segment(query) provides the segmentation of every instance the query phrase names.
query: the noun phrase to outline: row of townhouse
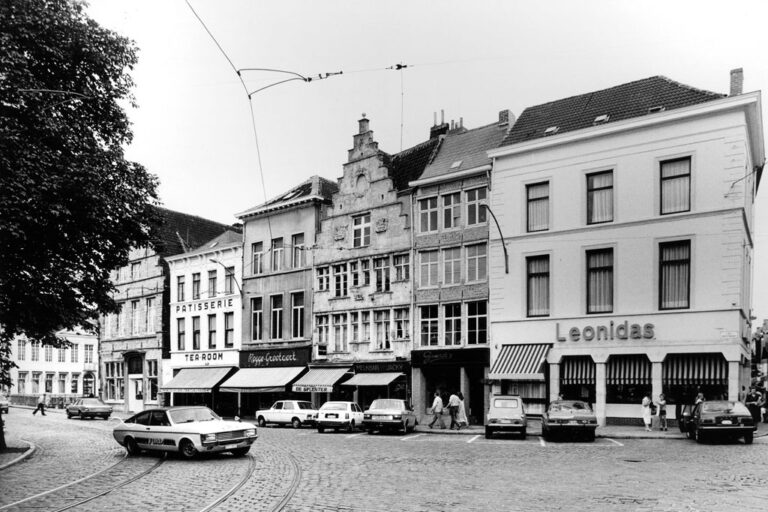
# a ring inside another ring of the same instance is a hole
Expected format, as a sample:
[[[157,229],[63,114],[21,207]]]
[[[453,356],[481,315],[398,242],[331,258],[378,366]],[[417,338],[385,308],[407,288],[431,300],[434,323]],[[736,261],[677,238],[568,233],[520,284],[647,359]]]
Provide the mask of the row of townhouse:
[[[506,110],[495,123],[469,130],[460,123],[434,123],[427,141],[392,156],[379,149],[366,118],[361,119],[340,178],[335,182],[314,176],[273,199],[238,214],[243,230],[169,213],[163,250],[137,249],[129,265],[115,274],[123,312],[103,318],[100,345],[103,398],[131,412],[153,404],[207,404],[224,414],[249,415],[278,398],[293,397],[320,403],[328,399],[350,399],[364,406],[380,396],[405,398],[424,416],[435,392],[462,391],[472,421],[482,423],[490,393],[520,393],[534,414],[559,395],[593,402],[601,421],[630,421],[642,396],[664,392],[676,404],[698,391],[734,399],[749,379],[754,201],[764,162],[760,93],[741,94],[741,70],[734,70],[731,95],[709,93],[658,76],[525,109],[517,120]]]

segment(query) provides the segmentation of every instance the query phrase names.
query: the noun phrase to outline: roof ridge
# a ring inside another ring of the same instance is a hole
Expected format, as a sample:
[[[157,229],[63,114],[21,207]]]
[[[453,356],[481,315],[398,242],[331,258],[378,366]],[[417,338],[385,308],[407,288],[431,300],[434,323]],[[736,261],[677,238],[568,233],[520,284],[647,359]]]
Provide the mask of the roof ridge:
[[[203,221],[217,224],[226,227],[232,226],[230,224],[226,224],[197,215],[183,212],[177,210],[173,210],[169,208],[157,205],[152,205],[156,208],[172,214],[181,215],[186,216],[184,217],[199,219]]]
[[[727,95],[723,93],[719,93],[695,87],[675,80],[667,77],[663,75],[658,75],[654,78],[660,78],[678,86],[697,92],[703,93],[708,95],[720,97],[727,97]]]

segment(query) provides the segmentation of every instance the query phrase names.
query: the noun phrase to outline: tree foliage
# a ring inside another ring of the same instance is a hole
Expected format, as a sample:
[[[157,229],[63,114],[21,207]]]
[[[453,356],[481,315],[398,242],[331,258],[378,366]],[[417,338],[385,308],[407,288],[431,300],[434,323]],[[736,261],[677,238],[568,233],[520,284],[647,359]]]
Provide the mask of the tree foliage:
[[[56,331],[93,325],[99,314],[118,310],[111,293],[110,271],[127,263],[130,248],[148,245],[151,240],[157,180],[140,165],[126,160],[123,151],[133,135],[123,105],[133,105],[131,70],[138,60],[134,42],[100,26],[86,15],[84,4],[74,0],[3,0],[0,4],[0,238],[0,387],[9,386],[9,343],[17,335],[60,346]]]

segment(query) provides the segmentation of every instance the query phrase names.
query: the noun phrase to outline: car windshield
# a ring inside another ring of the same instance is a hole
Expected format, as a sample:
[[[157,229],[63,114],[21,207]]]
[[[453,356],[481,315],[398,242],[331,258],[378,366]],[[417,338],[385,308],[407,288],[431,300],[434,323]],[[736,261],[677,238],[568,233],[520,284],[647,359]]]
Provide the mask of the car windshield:
[[[745,414],[746,415],[750,414],[746,407],[741,402],[725,401],[717,401],[715,402],[704,402],[702,405],[702,412],[709,413]]]
[[[202,421],[209,421],[221,418],[208,408],[199,407],[197,408],[193,408],[173,410],[169,411],[170,418],[175,423],[182,423]]]
[[[82,404],[84,405],[99,406],[106,405],[101,399],[95,398],[90,398],[86,399],[83,399]]]
[[[391,399],[377,399],[372,402],[370,409],[403,409],[403,401],[399,400]]]
[[[549,412],[591,412],[591,408],[587,403],[578,401],[572,402],[557,402],[550,404],[549,408]]]
[[[494,407],[499,408],[519,408],[519,399],[502,399],[498,398],[494,400]]]
[[[297,405],[299,409],[314,409],[314,407],[312,403],[308,402],[297,402]]]
[[[339,402],[327,402],[321,406],[320,410],[346,410],[347,408],[347,404]]]

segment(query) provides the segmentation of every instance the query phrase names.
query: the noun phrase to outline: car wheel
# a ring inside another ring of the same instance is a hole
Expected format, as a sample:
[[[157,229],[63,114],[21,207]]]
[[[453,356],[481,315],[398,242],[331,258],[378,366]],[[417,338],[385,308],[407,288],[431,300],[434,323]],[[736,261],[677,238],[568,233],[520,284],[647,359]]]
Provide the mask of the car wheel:
[[[354,420],[351,420],[349,424],[347,425],[346,432],[348,433],[352,433],[355,428]]]
[[[266,426],[266,422],[263,416],[259,416],[257,421],[259,427],[264,427]]]
[[[372,435],[374,433],[374,429],[370,428],[368,429],[367,430],[367,434]]]
[[[317,428],[318,433],[323,433],[325,429],[323,428],[325,427],[319,426]]]
[[[703,432],[699,429],[697,427],[694,431],[694,436],[697,443],[703,443],[705,440],[705,436]]]
[[[486,427],[485,432],[485,438],[487,439],[491,439],[493,434],[493,432],[490,428]]]
[[[590,431],[586,433],[586,441],[589,442],[594,442],[596,437],[595,432],[594,430],[590,430]]]
[[[301,427],[301,421],[297,418],[293,418],[291,422],[292,427],[295,429],[297,429]]]
[[[230,453],[235,457],[242,457],[246,455],[249,451],[250,450],[250,446],[247,447],[239,448],[231,451]]]
[[[186,459],[192,459],[197,455],[197,451],[193,444],[190,440],[186,439],[181,442],[179,447],[179,451],[182,457]]]
[[[110,415],[105,415],[104,418],[105,421],[108,421],[110,417]]]
[[[744,443],[748,445],[753,443],[754,434],[753,432],[749,432],[744,435]]]
[[[685,432],[688,439],[694,439],[694,435],[692,431],[690,429]]]
[[[525,440],[527,436],[527,430],[525,429],[524,428],[521,432],[521,439]]]
[[[67,418],[70,419],[74,416],[68,411],[67,412]]]
[[[140,454],[140,450],[135,440],[131,437],[127,437],[125,440],[125,447],[127,452],[129,456],[135,456]]]

